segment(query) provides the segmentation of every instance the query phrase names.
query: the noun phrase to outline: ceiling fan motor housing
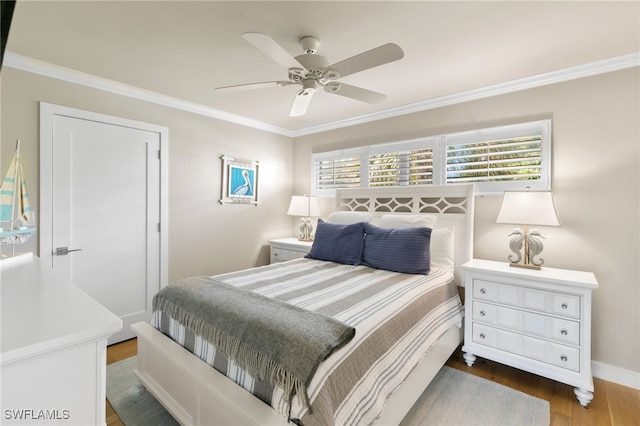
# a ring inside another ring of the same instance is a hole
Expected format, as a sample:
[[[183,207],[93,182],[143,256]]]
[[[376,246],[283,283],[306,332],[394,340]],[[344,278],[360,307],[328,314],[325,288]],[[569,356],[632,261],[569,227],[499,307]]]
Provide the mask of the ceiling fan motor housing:
[[[302,66],[312,74],[319,75],[321,74],[322,70],[329,66],[329,62],[324,56],[310,53],[306,53],[295,57],[295,58]]]

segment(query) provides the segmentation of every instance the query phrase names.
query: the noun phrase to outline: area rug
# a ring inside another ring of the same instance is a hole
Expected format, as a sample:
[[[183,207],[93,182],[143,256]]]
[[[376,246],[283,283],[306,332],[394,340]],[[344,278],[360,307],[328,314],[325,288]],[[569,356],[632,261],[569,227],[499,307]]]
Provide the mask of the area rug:
[[[499,384],[445,366],[441,369],[402,422],[402,426],[415,425],[459,425],[490,426],[543,425],[548,426],[550,422],[550,407],[549,402]]]
[[[402,426],[425,425],[467,425],[482,426],[549,425],[550,419],[549,403],[545,401],[490,381],[447,367],[443,367],[402,422]],[[107,398],[125,426],[146,425],[174,425],[178,424],[155,398],[146,390],[134,373],[136,357],[107,366]]]
[[[134,373],[136,365],[136,357],[133,357],[107,366],[106,389],[107,398],[125,426],[148,425],[157,425],[170,426],[179,424],[146,389]]]

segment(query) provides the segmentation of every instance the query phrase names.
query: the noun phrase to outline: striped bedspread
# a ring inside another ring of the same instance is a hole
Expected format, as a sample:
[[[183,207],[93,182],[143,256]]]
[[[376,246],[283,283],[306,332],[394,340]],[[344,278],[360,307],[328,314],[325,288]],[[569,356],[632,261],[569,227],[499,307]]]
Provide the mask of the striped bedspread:
[[[333,317],[356,328],[356,334],[352,341],[335,352],[321,364],[307,389],[311,405],[309,409],[295,397],[290,407],[284,391],[267,383],[256,380],[216,350],[209,342],[194,334],[177,321],[160,311],[154,313],[152,325],[203,360],[287,417],[298,420],[305,425],[366,425],[372,423],[382,412],[385,400],[403,381],[437,339],[453,325],[462,321],[463,309],[450,273],[436,268],[428,276],[397,273],[360,266],[352,266],[308,259],[299,259],[216,276],[216,280],[249,290]]]

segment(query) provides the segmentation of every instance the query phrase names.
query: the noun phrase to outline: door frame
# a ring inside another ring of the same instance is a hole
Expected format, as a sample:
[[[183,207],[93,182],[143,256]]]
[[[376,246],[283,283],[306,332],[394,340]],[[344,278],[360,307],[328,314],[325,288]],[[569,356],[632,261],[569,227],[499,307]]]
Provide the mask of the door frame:
[[[169,222],[168,207],[168,193],[169,131],[168,127],[77,109],[44,102],[40,102],[40,166],[39,193],[40,197],[39,232],[39,257],[45,264],[52,265],[53,261],[52,257],[53,243],[52,238],[53,216],[53,190],[52,181],[53,171],[52,167],[53,149],[53,125],[55,116],[62,116],[143,130],[159,134],[160,140],[160,222],[159,226],[160,236],[160,269],[159,273],[160,281],[160,290],[168,284],[168,226]]]

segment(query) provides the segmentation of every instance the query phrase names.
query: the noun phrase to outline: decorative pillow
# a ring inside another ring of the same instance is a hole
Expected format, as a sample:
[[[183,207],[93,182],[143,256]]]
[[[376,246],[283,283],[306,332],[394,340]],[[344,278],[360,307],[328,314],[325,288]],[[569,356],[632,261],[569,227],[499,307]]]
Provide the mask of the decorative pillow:
[[[426,214],[384,214],[380,219],[379,226],[387,228],[396,228],[419,227],[425,227],[433,229],[437,220],[437,216]]]
[[[362,264],[373,268],[413,274],[428,274],[430,270],[430,238],[432,229],[424,227],[404,228],[382,228],[365,222],[365,238]]]
[[[330,214],[327,219],[327,223],[342,224],[351,224],[361,222],[371,222],[372,218],[372,214],[368,212],[358,211],[338,211]]]
[[[322,219],[318,219],[315,238],[310,251],[305,257],[320,260],[331,261],[344,264],[353,265],[357,265],[361,264],[364,237],[364,222],[347,225],[326,223]]]
[[[454,272],[455,227],[445,227],[443,228],[436,228],[432,230],[430,247],[431,265],[445,269]]]

